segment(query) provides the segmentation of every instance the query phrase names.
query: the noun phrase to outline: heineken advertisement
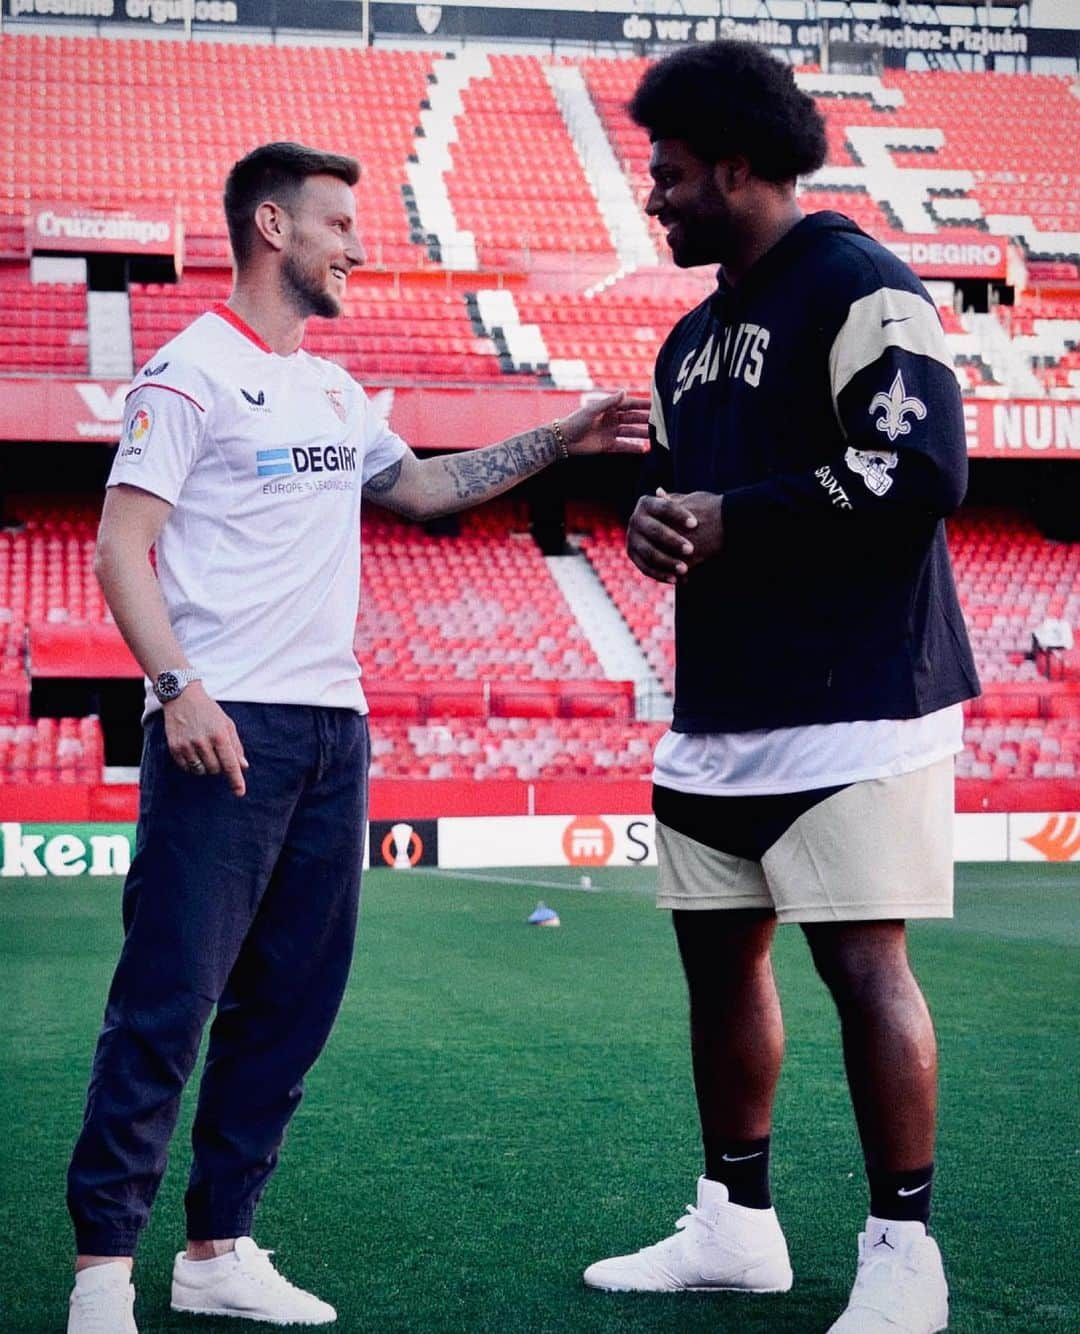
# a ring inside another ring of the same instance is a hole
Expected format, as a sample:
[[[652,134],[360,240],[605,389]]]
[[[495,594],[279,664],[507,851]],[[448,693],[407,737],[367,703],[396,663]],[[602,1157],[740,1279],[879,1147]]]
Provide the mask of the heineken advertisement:
[[[113,877],[125,875],[129,868],[134,845],[135,823],[89,823],[83,824],[4,821],[0,823],[0,894],[6,880],[53,877]]]
[[[983,5],[967,12],[978,16],[966,22],[937,22],[932,7],[882,9],[880,18],[818,17],[818,6],[759,3],[752,18],[726,15],[728,4],[703,1],[673,4],[668,0],[604,0],[576,4],[569,0],[527,0],[505,3],[414,4],[404,0],[337,0],[0,0],[1,21],[9,31],[30,23],[155,30],[190,27],[201,32],[239,30],[326,32],[361,37],[366,7],[369,39],[422,38],[454,43],[472,39],[573,43],[596,47],[626,47],[656,51],[671,45],[729,37],[753,41],[798,58],[816,57],[825,42],[880,48],[887,64],[902,66],[911,52],[938,58],[995,56],[1080,58],[1080,30],[1028,26],[1023,22],[1029,7],[998,2],[994,7],[995,22],[987,25]]]
[[[370,854],[364,865],[398,872],[429,865],[462,870],[495,867],[550,867],[653,866],[657,865],[655,818],[651,814],[509,816],[376,820],[370,826]],[[134,823],[90,824],[26,823],[0,821],[0,896],[48,878],[100,879],[124,876],[129,868],[135,833]],[[1080,812],[964,812],[956,814],[953,855],[956,862],[990,861],[1080,863]]]

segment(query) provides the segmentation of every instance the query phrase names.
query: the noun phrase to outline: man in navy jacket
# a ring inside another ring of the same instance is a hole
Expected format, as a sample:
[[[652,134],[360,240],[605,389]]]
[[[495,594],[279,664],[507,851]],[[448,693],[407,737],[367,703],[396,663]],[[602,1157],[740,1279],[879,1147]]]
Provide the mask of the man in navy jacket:
[[[654,774],[661,907],[670,907],[690,996],[692,1055],[705,1158],[696,1203],[670,1239],[590,1266],[584,1281],[607,1290],[787,1290],[793,1275],[767,1182],[773,1104],[784,1034],[769,952],[777,923],[799,922],[840,1014],[847,1074],[868,1175],[870,1202],[850,1303],[832,1327],[836,1334],[931,1334],[948,1326],[947,1288],[937,1244],[928,1234],[936,1114],[937,1052],[930,1015],[907,961],[905,919],[952,915],[953,754],[962,746],[962,702],[979,688],[951,573],[942,520],[963,500],[968,469],[960,397],[938,313],[911,270],[837,213],[802,216],[794,182],[823,164],[826,148],[822,117],[784,65],[751,44],[722,41],[677,52],[647,70],[629,110],[652,139],[650,214],[660,221],[677,265],[720,264],[717,292],[677,323],[657,356],[651,419],[653,448],[628,535],[628,554],[644,575],[676,586],[676,684],[673,728],[657,745]]]

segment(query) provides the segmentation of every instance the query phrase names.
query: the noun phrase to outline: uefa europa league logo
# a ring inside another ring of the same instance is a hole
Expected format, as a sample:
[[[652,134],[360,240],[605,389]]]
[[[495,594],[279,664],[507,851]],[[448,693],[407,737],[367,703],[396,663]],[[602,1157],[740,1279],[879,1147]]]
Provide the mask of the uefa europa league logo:
[[[412,865],[411,856],[411,847],[415,834],[412,826],[404,822],[398,822],[391,826],[390,836],[393,853],[392,869],[410,869]]]
[[[408,870],[422,863],[436,865],[437,832],[436,821],[420,820],[414,824],[404,819],[393,823],[378,821],[374,822],[372,838],[376,841],[371,845],[371,865],[382,865],[395,870]]]

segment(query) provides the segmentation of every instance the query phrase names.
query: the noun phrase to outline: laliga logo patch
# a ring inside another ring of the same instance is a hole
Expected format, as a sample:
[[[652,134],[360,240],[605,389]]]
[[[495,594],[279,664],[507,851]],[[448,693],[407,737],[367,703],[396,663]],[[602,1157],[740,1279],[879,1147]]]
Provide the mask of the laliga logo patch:
[[[125,428],[120,450],[120,458],[136,461],[141,459],[153,427],[153,417],[150,407],[143,405],[134,410]]]

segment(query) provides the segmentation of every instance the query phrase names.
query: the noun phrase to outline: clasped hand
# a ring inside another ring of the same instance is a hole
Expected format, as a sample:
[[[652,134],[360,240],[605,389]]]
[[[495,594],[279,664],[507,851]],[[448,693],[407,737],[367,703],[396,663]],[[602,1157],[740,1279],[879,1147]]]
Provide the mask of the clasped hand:
[[[722,496],[698,490],[687,494],[668,493],[660,487],[654,495],[641,496],[630,519],[627,535],[627,552],[634,565],[645,575],[657,581],[670,584],[684,584],[692,569],[720,553],[723,543],[723,531],[721,518]]]

